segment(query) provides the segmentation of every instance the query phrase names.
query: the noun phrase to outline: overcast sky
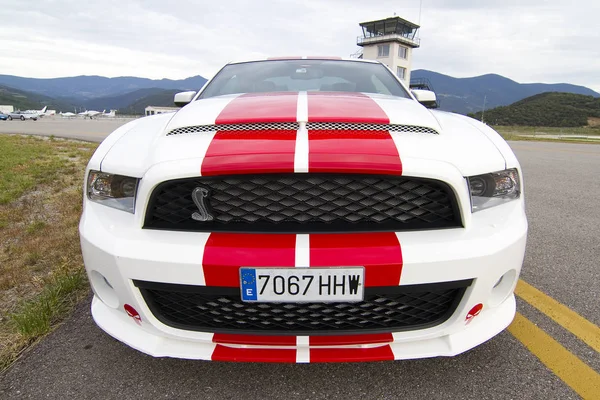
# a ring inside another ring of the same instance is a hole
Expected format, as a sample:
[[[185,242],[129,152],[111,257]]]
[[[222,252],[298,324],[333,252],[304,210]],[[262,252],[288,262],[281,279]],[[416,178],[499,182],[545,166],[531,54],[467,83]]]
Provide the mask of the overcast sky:
[[[422,13],[418,12],[420,0],[303,0],[299,1],[233,0],[202,1],[131,0],[85,2],[72,0],[0,0],[0,74],[34,77],[53,77],[78,75],[129,76],[178,79],[194,75],[211,76],[227,61],[281,55],[338,55],[346,57],[357,51],[356,37],[361,34],[359,22],[397,15],[421,24],[420,34],[422,47],[415,51],[413,69],[423,68],[458,77],[497,73],[520,82],[564,82],[583,85],[600,92],[600,0],[423,0]]]

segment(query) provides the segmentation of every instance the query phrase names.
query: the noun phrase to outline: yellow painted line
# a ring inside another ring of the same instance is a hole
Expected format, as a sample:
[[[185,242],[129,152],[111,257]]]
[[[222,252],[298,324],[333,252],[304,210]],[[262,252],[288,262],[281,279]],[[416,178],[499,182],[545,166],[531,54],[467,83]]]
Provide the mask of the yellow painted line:
[[[526,318],[521,313],[516,313],[514,321],[508,328],[509,332],[525,345],[531,353],[535,355],[543,364],[584,399],[596,399],[600,398],[600,375],[564,347],[549,335]]]
[[[595,350],[600,353],[600,327],[589,321],[567,307],[524,281],[519,279],[515,292],[519,297],[546,315],[561,326],[566,329]]]

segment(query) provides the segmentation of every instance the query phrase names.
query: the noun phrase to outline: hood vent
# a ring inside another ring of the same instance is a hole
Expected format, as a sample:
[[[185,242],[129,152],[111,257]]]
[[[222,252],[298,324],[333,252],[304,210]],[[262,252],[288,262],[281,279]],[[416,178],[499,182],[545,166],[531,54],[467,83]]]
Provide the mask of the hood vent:
[[[332,131],[384,131],[415,134],[430,134],[439,135],[437,131],[428,127],[407,125],[387,124],[359,123],[327,122],[308,122],[306,125],[307,130]],[[295,131],[299,129],[299,123],[295,122],[289,122],[285,123],[261,123],[239,124],[207,125],[180,127],[167,132],[167,136],[190,134],[194,134],[206,132],[227,131],[274,131],[293,130]]]
[[[388,124],[358,123],[323,122],[308,122],[306,127],[309,131],[313,130],[338,131],[384,131],[406,133],[429,134],[439,134],[436,130],[427,127],[406,125]]]
[[[261,123],[239,124],[206,125],[190,126],[177,128],[172,130],[167,133],[167,136],[189,134],[193,134],[206,132],[227,131],[245,131],[282,130],[298,130],[299,124],[295,122],[290,122],[286,123]]]

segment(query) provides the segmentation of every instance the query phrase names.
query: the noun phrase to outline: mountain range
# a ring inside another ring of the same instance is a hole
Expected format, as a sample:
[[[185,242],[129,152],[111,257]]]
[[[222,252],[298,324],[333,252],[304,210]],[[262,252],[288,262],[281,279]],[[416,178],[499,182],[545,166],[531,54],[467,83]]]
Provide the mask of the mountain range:
[[[0,75],[0,85],[6,86],[55,98],[67,98],[71,101],[81,102],[92,99],[104,97],[113,97],[132,92],[139,89],[162,89],[199,90],[207,80],[203,77],[198,75],[181,80],[162,79],[157,80],[135,77],[120,77],[110,78],[98,76],[81,76],[43,79],[37,78],[28,78],[9,75]]]
[[[163,79],[157,80],[135,77],[124,77],[110,78],[98,76],[82,76],[46,79],[21,77],[9,75],[0,75],[0,104],[13,104],[16,108],[27,109],[40,108],[46,105],[59,111],[118,109],[121,113],[134,114],[142,114],[145,107],[149,105],[160,106],[171,106],[174,92],[186,90],[199,90],[207,80],[200,75],[180,80]],[[425,79],[430,82],[438,97],[441,109],[466,114],[481,111],[484,107],[488,109],[511,104],[527,97],[545,92],[564,92],[599,97],[600,94],[586,87],[568,84],[548,84],[536,83],[522,84],[496,74],[490,74],[468,78],[456,78],[428,70],[416,70],[412,72],[412,79]]]
[[[482,120],[493,125],[547,126],[558,127],[579,127],[583,126],[598,127],[600,123],[600,98],[570,93],[563,93],[547,92],[532,96],[509,105],[486,110],[484,114],[480,112],[468,115],[476,119]]]
[[[423,78],[429,80],[440,101],[440,109],[465,114],[481,111],[484,107],[488,109],[511,104],[522,99],[545,92],[561,92],[600,97],[600,94],[586,87],[563,83],[557,84],[530,83],[526,84],[519,83],[497,74],[490,74],[467,78],[456,78],[427,70],[414,70],[411,75],[411,79]]]
[[[29,109],[40,109],[46,105],[53,108],[65,110],[72,110],[74,106],[70,101],[66,101],[27,91],[17,89],[13,87],[5,86],[0,84],[0,105],[12,105],[16,109],[24,110]]]

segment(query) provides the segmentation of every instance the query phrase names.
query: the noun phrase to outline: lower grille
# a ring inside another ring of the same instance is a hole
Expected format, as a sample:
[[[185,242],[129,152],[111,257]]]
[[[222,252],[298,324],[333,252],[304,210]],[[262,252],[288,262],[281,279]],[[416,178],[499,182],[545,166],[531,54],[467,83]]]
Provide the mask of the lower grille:
[[[433,284],[366,288],[364,301],[355,303],[246,303],[241,301],[238,288],[229,288],[167,284],[139,281],[134,281],[155,317],[165,325],[186,330],[221,333],[246,333],[280,335],[310,335],[388,332],[428,328],[445,322],[454,312],[471,280]]]
[[[440,181],[409,177],[385,175],[337,174],[270,174],[217,177],[203,177],[168,181],[161,184],[153,191],[147,211],[144,228],[192,231],[265,232],[312,233],[323,232],[356,232],[397,231],[461,227],[462,225],[454,193],[448,185]]]

